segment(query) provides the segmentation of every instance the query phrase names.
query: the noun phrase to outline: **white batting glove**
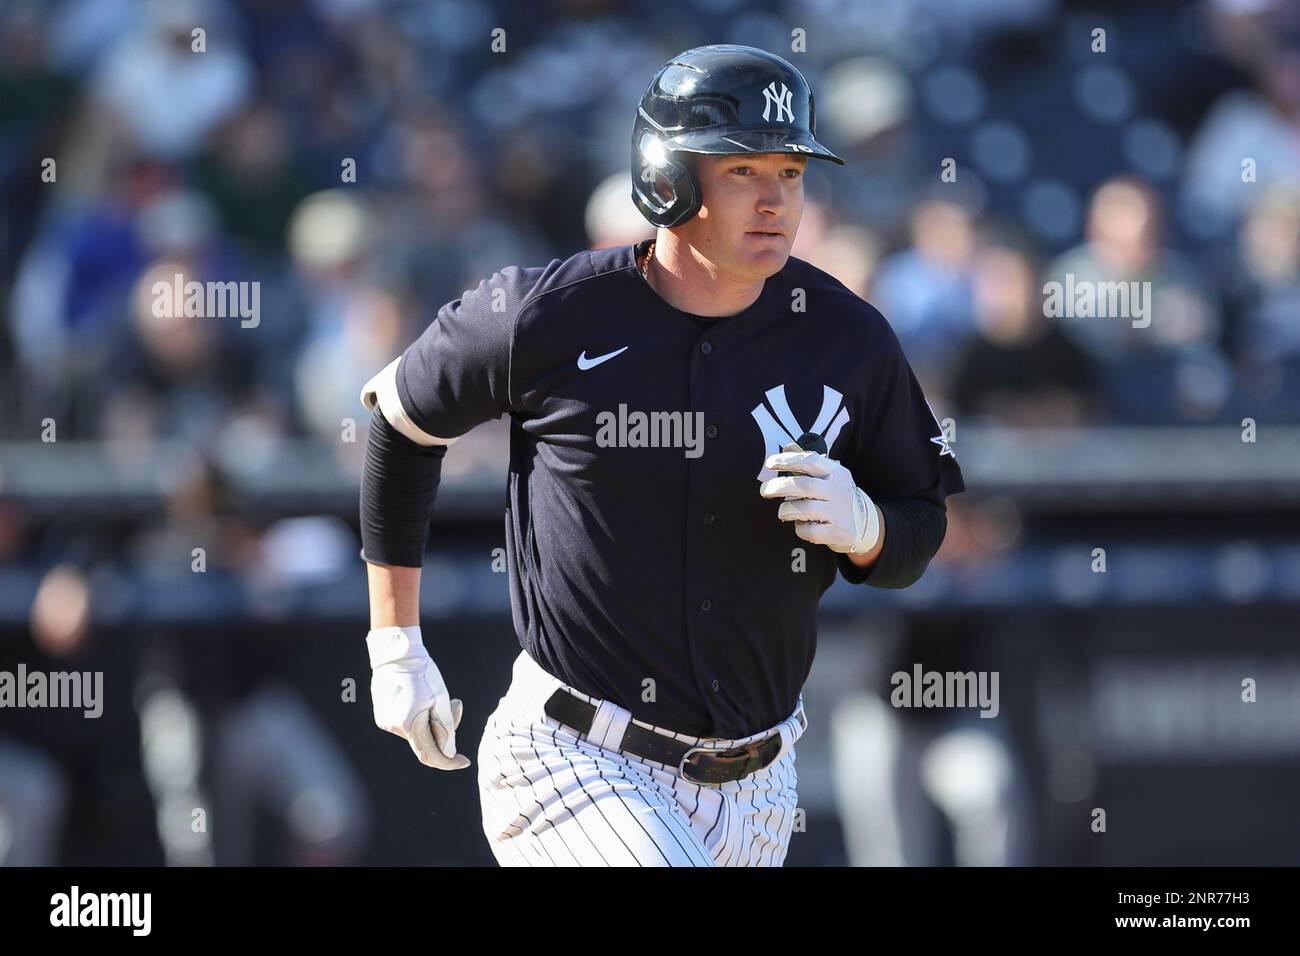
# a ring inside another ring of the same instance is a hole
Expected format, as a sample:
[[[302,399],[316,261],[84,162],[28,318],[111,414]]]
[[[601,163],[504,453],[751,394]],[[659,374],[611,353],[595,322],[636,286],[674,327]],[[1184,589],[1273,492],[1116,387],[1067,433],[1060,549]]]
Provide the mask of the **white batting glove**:
[[[369,631],[366,639],[372,671],[371,690],[374,720],[378,727],[405,739],[422,764],[442,770],[457,770],[470,766],[469,758],[456,753],[455,731],[461,720],[463,710],[462,701],[450,699],[442,676],[423,645],[420,627],[386,627]]]
[[[879,513],[868,495],[857,486],[849,470],[837,461],[819,453],[799,450],[793,442],[780,453],[770,456],[764,464],[768,469],[797,473],[793,475],[779,475],[762,483],[759,492],[764,498],[785,498],[778,511],[779,520],[795,522],[795,532],[802,539],[812,543],[825,545],[835,552],[857,554],[870,552],[880,539]]]

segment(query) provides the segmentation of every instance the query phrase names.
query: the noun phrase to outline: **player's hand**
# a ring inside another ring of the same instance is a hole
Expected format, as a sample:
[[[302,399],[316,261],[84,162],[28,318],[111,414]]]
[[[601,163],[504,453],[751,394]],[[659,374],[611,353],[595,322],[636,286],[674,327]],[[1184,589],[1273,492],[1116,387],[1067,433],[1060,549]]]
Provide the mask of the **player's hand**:
[[[444,770],[459,770],[471,765],[467,757],[456,753],[455,731],[462,719],[462,701],[450,699],[442,676],[423,645],[419,627],[386,627],[369,631],[366,640],[372,669],[371,690],[374,719],[377,727],[406,739],[419,760],[427,766]]]
[[[785,499],[778,509],[778,519],[795,523],[794,530],[800,538],[811,543],[822,544],[839,553],[863,554],[872,551],[880,538],[880,522],[876,507],[867,494],[858,488],[849,470],[837,461],[819,453],[799,450],[797,445],[789,444],[783,451],[768,458],[764,466],[772,470],[796,473],[792,475],[779,475],[762,483],[760,493],[763,497]]]

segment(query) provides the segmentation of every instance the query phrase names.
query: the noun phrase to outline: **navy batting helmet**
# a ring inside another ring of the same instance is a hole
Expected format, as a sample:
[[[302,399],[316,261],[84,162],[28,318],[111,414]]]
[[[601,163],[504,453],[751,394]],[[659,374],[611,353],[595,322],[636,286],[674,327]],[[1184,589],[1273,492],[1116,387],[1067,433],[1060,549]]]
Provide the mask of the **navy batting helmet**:
[[[685,222],[700,209],[700,184],[689,162],[675,153],[718,154],[790,152],[843,164],[843,160],[816,141],[814,96],[802,73],[785,59],[757,48],[738,45],[708,45],[681,53],[659,69],[640,101],[632,135],[632,198],[638,209],[654,226],[671,227]]]

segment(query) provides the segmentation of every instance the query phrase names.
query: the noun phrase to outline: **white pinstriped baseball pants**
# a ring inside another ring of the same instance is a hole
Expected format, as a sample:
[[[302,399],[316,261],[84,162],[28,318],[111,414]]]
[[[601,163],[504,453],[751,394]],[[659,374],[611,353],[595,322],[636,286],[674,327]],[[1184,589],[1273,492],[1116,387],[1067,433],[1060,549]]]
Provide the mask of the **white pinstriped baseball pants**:
[[[803,703],[776,728],[736,740],[691,737],[658,728],[659,732],[690,744],[730,748],[779,732],[783,741],[778,760],[744,779],[716,786],[698,785],[682,778],[675,768],[603,747],[618,742],[632,714],[620,706],[575,692],[598,708],[590,732],[580,736],[544,713],[544,704],[557,687],[566,686],[522,652],[515,661],[511,686],[489,719],[476,757],[485,836],[501,866],[781,866],[785,860],[797,803],[794,744],[804,731],[797,718]]]

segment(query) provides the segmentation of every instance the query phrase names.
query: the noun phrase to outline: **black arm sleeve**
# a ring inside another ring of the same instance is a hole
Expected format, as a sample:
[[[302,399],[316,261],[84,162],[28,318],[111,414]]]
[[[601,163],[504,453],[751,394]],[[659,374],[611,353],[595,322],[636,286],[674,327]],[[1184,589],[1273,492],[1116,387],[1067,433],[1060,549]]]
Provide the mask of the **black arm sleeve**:
[[[369,433],[362,471],[360,504],[362,556],[367,562],[417,568],[422,566],[431,513],[440,480],[441,467],[448,445],[421,446],[399,433],[376,407]]]
[[[868,570],[858,567],[844,554],[837,555],[841,573],[845,579],[854,584],[865,583],[873,587],[893,589],[905,588],[918,581],[942,543],[947,529],[946,507],[923,498],[899,497],[877,502],[885,521],[885,543],[876,561]]]

